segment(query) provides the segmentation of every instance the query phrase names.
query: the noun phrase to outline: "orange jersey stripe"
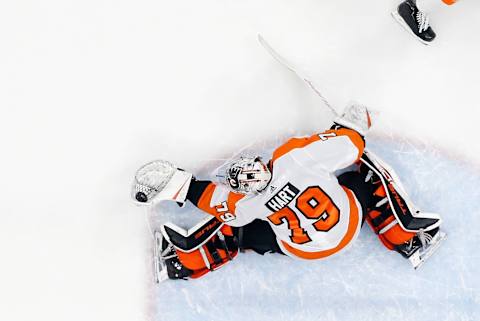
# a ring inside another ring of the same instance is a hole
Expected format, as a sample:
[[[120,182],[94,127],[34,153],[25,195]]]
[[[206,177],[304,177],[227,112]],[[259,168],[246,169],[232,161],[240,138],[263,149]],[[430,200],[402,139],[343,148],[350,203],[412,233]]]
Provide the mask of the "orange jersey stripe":
[[[317,252],[307,252],[297,249],[282,241],[282,244],[287,251],[296,256],[305,259],[311,260],[323,258],[327,257],[336,253],[341,250],[351,242],[355,235],[360,221],[360,214],[358,206],[357,206],[355,197],[352,191],[342,186],[346,193],[349,200],[350,210],[350,218],[346,234],[340,242],[336,247],[331,249]]]
[[[230,212],[230,213],[235,214],[237,202],[244,198],[246,196],[243,194],[234,193],[230,192],[228,196],[227,203],[228,208]]]
[[[222,207],[222,211],[218,211],[221,204],[213,204],[218,206],[211,207],[211,201],[216,188],[216,186],[214,183],[210,183],[204,191],[199,200],[197,207],[202,210],[218,218],[222,222],[226,221],[222,217],[226,212],[225,208]],[[226,202],[228,210],[228,213],[235,214],[236,206],[237,202],[241,200],[246,195],[229,192]]]
[[[210,207],[210,203],[214,192],[216,187],[215,183],[210,183],[204,191],[201,196],[197,205],[198,208],[212,215],[216,216],[217,212],[215,208],[214,207]]]

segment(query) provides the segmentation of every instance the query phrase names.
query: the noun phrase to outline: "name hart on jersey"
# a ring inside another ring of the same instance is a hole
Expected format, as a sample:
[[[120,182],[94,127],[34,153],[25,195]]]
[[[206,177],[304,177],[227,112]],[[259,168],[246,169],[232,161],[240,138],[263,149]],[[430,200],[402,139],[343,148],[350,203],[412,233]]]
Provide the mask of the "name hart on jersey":
[[[299,189],[290,183],[288,183],[283,187],[264,205],[273,212],[279,211],[288,205],[299,193]]]

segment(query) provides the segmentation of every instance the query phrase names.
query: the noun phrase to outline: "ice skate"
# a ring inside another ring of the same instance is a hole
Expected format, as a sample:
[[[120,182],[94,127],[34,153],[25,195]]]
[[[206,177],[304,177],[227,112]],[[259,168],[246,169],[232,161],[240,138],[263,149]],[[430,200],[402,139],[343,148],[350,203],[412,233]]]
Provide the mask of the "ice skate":
[[[438,248],[443,240],[446,238],[446,234],[437,228],[428,232],[421,231],[407,243],[399,245],[395,248],[402,256],[408,259],[415,269],[419,268]]]
[[[427,45],[435,39],[436,35],[432,29],[429,24],[429,18],[424,12],[420,11],[416,5],[415,0],[406,0],[400,4],[396,10],[392,12],[392,16],[410,33],[414,36],[421,42]]]
[[[154,234],[154,264],[155,282],[160,283],[168,279],[186,279],[191,275],[191,271],[185,268],[179,260],[173,245],[168,243],[164,238],[160,231],[156,231]]]

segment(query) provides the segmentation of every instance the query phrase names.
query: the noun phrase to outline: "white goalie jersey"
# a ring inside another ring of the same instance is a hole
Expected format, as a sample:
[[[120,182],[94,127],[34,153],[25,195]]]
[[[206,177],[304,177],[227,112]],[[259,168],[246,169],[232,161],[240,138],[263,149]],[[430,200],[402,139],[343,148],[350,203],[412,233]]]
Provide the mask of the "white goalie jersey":
[[[284,253],[294,257],[306,259],[319,259],[337,253],[349,245],[357,237],[362,221],[362,214],[360,205],[352,191],[340,185],[334,173],[357,162],[363,153],[365,145],[363,138],[359,133],[350,129],[343,128],[335,130],[331,130],[305,138],[293,138],[275,150],[269,163],[273,179],[261,194],[243,195],[230,192],[227,187],[211,183],[201,195],[198,205],[201,209],[213,215],[230,226],[238,227],[246,225],[256,219],[268,221],[276,235],[278,244]]]

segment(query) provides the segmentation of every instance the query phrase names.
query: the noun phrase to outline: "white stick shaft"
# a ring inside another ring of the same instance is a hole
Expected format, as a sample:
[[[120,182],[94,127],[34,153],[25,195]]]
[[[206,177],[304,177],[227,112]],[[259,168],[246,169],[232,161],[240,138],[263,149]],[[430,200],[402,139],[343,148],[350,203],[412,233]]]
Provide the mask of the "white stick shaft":
[[[258,33],[258,40],[260,43],[272,57],[284,66],[294,73],[303,81],[321,98],[323,102],[330,110],[337,117],[339,114],[336,109],[332,107],[328,101],[309,78],[302,72],[297,68],[296,68],[270,46],[266,40]]]

